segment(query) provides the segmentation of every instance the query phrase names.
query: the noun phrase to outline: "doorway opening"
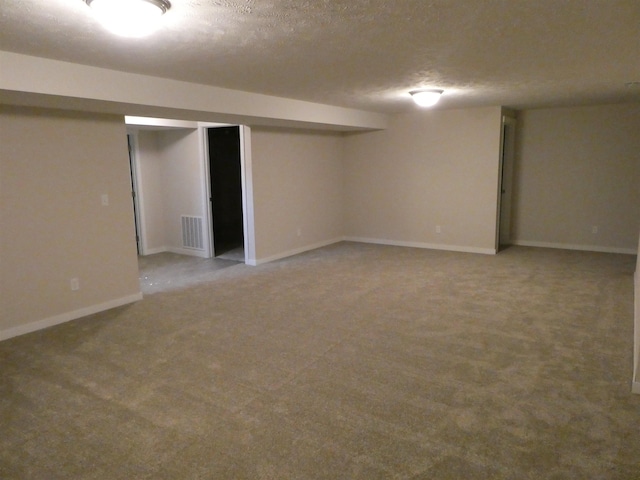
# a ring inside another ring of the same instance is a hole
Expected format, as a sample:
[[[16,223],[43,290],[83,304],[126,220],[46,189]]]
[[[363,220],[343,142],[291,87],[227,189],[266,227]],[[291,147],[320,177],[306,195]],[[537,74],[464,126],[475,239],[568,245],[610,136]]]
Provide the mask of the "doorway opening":
[[[240,126],[208,127],[207,128],[209,171],[211,222],[211,232],[213,252],[213,256],[221,258],[245,262],[244,241],[244,226]]]
[[[169,252],[205,258],[215,257],[255,265],[253,193],[251,158],[251,132],[250,127],[157,118],[125,117],[129,138],[135,213],[139,239],[139,256],[151,255],[156,253]],[[234,159],[229,164],[216,161],[226,157]],[[217,195],[229,190],[236,191],[232,196]],[[191,246],[194,238],[201,240],[197,248]],[[234,212],[235,219],[230,219],[227,212]]]

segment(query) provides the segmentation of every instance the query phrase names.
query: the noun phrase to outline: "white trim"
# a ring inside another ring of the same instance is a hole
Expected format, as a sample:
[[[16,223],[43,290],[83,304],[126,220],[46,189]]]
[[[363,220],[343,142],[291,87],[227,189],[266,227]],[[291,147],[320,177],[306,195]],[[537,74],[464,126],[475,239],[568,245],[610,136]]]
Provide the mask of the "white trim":
[[[125,115],[125,124],[129,127],[135,128],[138,127],[143,127],[142,129],[156,130],[173,129],[196,129],[198,125],[197,122],[181,120],[150,117],[132,116]]]
[[[277,254],[269,257],[258,259],[247,259],[246,263],[252,266],[256,266],[271,262],[277,260],[295,255],[320,248],[340,242],[344,240],[344,238],[340,237],[329,240],[320,242],[302,247]]]
[[[498,183],[497,198],[496,234],[495,245],[496,251],[498,251],[501,243],[501,236],[506,244],[511,244],[511,239],[513,203],[513,177],[515,158],[515,139],[517,124],[516,119],[503,113],[501,120],[500,134]],[[508,219],[507,226],[507,232],[503,232],[503,217],[506,215]],[[506,196],[501,192],[505,190]],[[508,211],[503,212],[503,208],[506,211],[508,206]],[[503,197],[507,201],[503,202]]]
[[[212,215],[210,197],[211,197],[210,186],[208,143],[206,132],[207,127],[198,124],[197,135],[198,135],[199,153],[200,161],[199,161],[201,180],[201,186],[202,202],[201,207],[204,213],[203,218],[203,242],[205,246],[206,258],[211,258],[214,254],[213,250],[212,223]]]
[[[636,381],[632,382],[632,393],[636,394],[640,394],[640,381]]]
[[[144,197],[142,183],[142,173],[139,159],[140,157],[138,131],[131,131],[126,134],[131,140],[131,163],[134,168],[134,186],[136,207],[136,211],[134,214],[138,217],[134,220],[137,222],[138,246],[140,251],[140,255],[147,255],[146,242],[147,237],[145,212],[143,208],[144,202]]]
[[[245,263],[254,264],[249,262],[249,259],[255,259],[255,218],[254,209],[252,159],[251,131],[250,127],[241,125],[240,130],[241,173],[243,213],[243,228]]]
[[[502,197],[503,170],[504,168],[504,147],[505,135],[504,135],[506,124],[506,117],[501,116],[499,143],[499,158],[498,165],[497,188],[496,208],[495,225],[495,236],[494,247],[497,252],[500,244],[500,223],[501,219]]]
[[[83,308],[51,317],[21,325],[0,331],[0,341],[29,333],[50,327],[100,312],[142,300],[143,296],[141,292],[139,293]]]
[[[133,203],[134,209],[133,213],[136,238],[136,245],[138,254],[143,254],[143,247],[142,218],[141,205],[139,191],[140,190],[139,185],[140,172],[139,163],[137,157],[137,134],[132,132],[127,132],[128,153],[129,153]]]
[[[549,242],[530,241],[522,240],[513,240],[512,245],[547,248],[586,251],[606,253],[629,254],[633,255],[637,254],[636,250],[616,247],[607,247],[591,245],[582,245],[568,244]]]
[[[344,237],[345,241],[396,246],[429,249],[449,251],[495,255],[497,251],[493,248],[484,248],[465,246],[426,243],[422,242],[414,242],[372,238],[356,237]]]

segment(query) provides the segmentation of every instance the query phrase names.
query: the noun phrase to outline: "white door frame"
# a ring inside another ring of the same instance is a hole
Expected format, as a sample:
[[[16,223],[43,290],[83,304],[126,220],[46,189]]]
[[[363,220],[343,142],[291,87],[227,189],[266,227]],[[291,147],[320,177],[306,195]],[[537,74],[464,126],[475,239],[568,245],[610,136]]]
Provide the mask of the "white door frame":
[[[141,176],[140,168],[138,160],[138,142],[137,131],[127,131],[127,139],[131,169],[131,176],[133,192],[132,193],[133,197],[134,211],[133,210],[136,234],[138,238],[137,242],[140,256],[145,255],[146,246],[145,245],[145,226],[144,213],[141,207],[142,203],[142,199],[141,183],[139,180]]]
[[[516,118],[503,114],[501,123],[499,173],[497,199],[497,208],[496,229],[495,248],[498,253],[501,243],[509,243],[511,240],[511,218],[513,194],[513,177],[515,154],[515,140]]]

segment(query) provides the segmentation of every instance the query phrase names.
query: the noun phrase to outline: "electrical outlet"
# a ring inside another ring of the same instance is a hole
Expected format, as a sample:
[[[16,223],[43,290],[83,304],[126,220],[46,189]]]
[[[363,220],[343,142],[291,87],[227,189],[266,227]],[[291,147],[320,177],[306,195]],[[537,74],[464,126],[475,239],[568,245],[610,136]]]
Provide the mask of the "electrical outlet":
[[[103,206],[108,206],[109,204],[109,198],[108,194],[102,194],[101,197],[101,202]]]
[[[439,226],[438,224],[435,228],[436,233],[439,234],[442,232],[440,224]]]
[[[302,232],[301,228],[298,228],[297,231],[297,236],[300,237],[301,237],[302,233]]]
[[[598,226],[592,226],[592,234],[597,234],[598,232]]]
[[[80,289],[80,283],[79,278],[73,277],[75,278],[71,278],[70,283],[70,287],[72,291],[76,291]]]

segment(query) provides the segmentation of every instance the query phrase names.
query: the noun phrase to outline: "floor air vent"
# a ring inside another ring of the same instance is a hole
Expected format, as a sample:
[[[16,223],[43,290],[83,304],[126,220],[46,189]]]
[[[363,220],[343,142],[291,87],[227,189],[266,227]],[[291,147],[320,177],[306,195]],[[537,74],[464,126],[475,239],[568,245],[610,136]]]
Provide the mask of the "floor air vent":
[[[202,227],[203,221],[202,217],[185,216],[181,216],[182,228],[183,247],[193,249],[204,250],[203,244],[202,231],[203,233]]]

